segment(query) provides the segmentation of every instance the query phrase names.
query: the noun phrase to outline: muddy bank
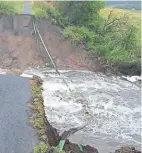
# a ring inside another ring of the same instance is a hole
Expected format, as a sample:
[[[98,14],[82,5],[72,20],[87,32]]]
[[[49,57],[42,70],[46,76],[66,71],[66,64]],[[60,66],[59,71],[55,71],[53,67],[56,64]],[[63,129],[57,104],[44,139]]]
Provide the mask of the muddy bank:
[[[62,33],[63,30],[58,26],[54,25],[50,20],[47,20],[37,19],[37,24],[41,33],[42,36],[49,50],[54,58],[55,61],[57,65],[60,69],[87,70],[89,70],[95,72],[102,72],[107,74],[110,73],[116,74],[133,75],[141,75],[141,64],[140,62],[134,63],[130,63],[122,62],[121,64],[110,66],[107,65],[105,60],[104,59],[99,57],[97,53],[93,53],[85,50],[84,46],[80,45],[76,46],[73,46],[70,39],[64,39]]]
[[[59,69],[74,69],[74,70],[78,69],[83,70],[98,71],[102,71],[103,68],[100,62],[97,57],[98,56],[93,55],[85,50],[84,50],[82,46],[73,46],[70,39],[64,39],[62,34],[62,30],[58,27],[54,25],[50,22],[50,20],[45,21],[47,20],[38,19],[37,22],[38,27],[41,34],[44,40],[46,45],[54,59]]]
[[[5,69],[9,69],[13,73],[19,73],[24,70],[30,67],[34,68],[38,66],[45,65],[45,62],[47,67],[52,67],[51,63],[41,43],[34,33],[33,24],[34,17],[26,15],[18,15],[12,16],[4,15],[0,17],[0,62],[1,68]],[[59,69],[87,70],[97,72],[101,72],[108,73],[108,71],[114,72],[112,68],[106,66],[104,61],[100,60],[100,58],[95,54],[87,51],[81,46],[73,46],[70,39],[64,39],[62,35],[62,30],[58,26],[54,25],[49,20],[41,19],[41,18],[37,20],[37,25],[42,36],[48,49],[53,57],[56,64]],[[129,64],[127,63],[122,63],[118,69],[122,74],[129,75],[140,75],[141,69],[140,63]]]
[[[63,138],[61,135],[60,137],[56,129],[52,127],[52,126],[48,121],[45,115],[44,107],[43,102],[42,93],[41,95],[42,85],[42,81],[39,77],[35,76],[34,78],[30,80],[32,93],[33,95],[33,104],[29,106],[32,110],[33,112],[33,116],[31,121],[29,121],[29,125],[30,123],[33,127],[38,129],[38,133],[39,137],[40,140],[45,142],[47,145],[50,153],[51,149],[53,152],[53,148],[50,149],[51,146],[57,147],[60,141],[61,140],[66,140],[64,146],[63,150],[68,152],[75,153],[80,153],[80,150],[77,144],[72,143],[64,137],[64,139]],[[83,152],[84,153],[98,153],[98,150],[88,145],[86,146],[82,146]],[[40,132],[41,128],[42,130],[42,135]],[[58,151],[54,152],[57,153]]]
[[[42,140],[43,136],[40,135],[41,140],[48,144],[48,145],[57,147],[61,139],[62,140],[66,140],[64,147],[64,151],[74,153],[79,153],[80,151],[79,147],[75,143],[71,143],[65,135],[69,135],[69,131],[73,129],[71,129],[68,131],[62,133],[61,137],[57,131],[57,129],[53,128],[53,127],[48,121],[43,110],[45,106],[43,106],[43,98],[40,97],[42,88],[41,89],[42,81],[39,77],[34,77],[34,79],[32,79],[32,82],[30,81],[32,84],[32,90],[35,91],[33,95],[33,103],[36,103],[40,100],[42,106],[42,111],[38,109],[38,112],[42,112],[43,119],[44,125],[41,121],[40,123],[42,123],[42,126],[37,125],[42,129],[43,126],[44,128],[44,134],[46,135],[46,139],[43,139]],[[141,152],[134,149],[136,148],[130,147],[123,147],[114,151],[116,150],[111,150],[111,153],[139,153]],[[85,153],[97,153],[100,151],[95,148],[88,145],[82,145],[83,151]],[[41,108],[39,105],[38,104],[38,108]],[[104,147],[103,144],[102,147]],[[37,97],[36,95],[37,93]],[[34,105],[36,104],[32,104]],[[34,108],[33,110],[35,110]],[[37,116],[39,116],[38,114]],[[108,153],[107,151],[106,153]],[[35,115],[34,116],[35,118]],[[39,120],[39,117],[38,118]]]
[[[14,16],[0,16],[0,53],[1,57],[0,58],[0,63],[1,67],[0,68],[6,69],[10,69],[12,72],[19,71],[23,70],[29,67],[35,67],[40,66],[46,63],[48,63],[46,65],[50,67],[51,65],[46,53],[40,41],[38,41],[38,46],[37,43],[36,36],[35,36],[32,23],[33,19],[33,17],[32,16],[22,15],[16,15]],[[46,20],[40,19],[37,24],[46,45],[54,59],[58,68],[61,69],[82,69],[94,71],[98,71],[102,70],[102,67],[100,63],[97,58],[98,57],[93,57],[81,47],[76,47],[72,46],[70,40],[66,40],[62,39],[61,34],[61,29],[56,26],[52,25],[50,21]]]
[[[32,35],[33,28],[32,25],[32,17],[25,15],[20,15],[22,16],[16,15],[14,16],[0,16],[0,68],[9,70],[9,73],[12,74],[19,74],[24,70],[30,67],[34,68],[40,66],[44,64],[44,61],[42,57],[37,51],[37,46],[33,36]]]

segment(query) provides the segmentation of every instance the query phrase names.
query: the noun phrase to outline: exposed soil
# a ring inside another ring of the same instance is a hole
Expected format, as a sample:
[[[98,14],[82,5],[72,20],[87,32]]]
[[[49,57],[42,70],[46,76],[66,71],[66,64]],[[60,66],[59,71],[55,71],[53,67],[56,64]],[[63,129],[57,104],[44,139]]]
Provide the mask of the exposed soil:
[[[43,103],[42,104],[43,100],[44,99],[41,99],[39,108],[41,108],[40,110],[36,110],[36,112],[32,112],[36,114],[33,116],[39,116],[38,112],[42,111],[42,116],[44,123],[39,127],[44,128],[45,133],[47,137],[47,139],[44,139],[45,143],[47,143],[51,146],[55,146],[55,147],[59,145],[60,140],[66,140],[63,150],[72,153],[80,153],[79,146],[78,148],[77,144],[72,143],[68,140],[65,139],[67,138],[62,139],[61,135],[60,137],[56,129],[52,127],[52,126],[48,121],[45,115]],[[35,76],[34,77],[34,78],[30,80],[31,86],[35,88],[35,87],[40,89],[42,85],[42,81],[39,77]],[[98,150],[88,145],[86,146],[82,146],[83,150],[83,153],[98,153]],[[38,97],[37,99],[36,94],[40,95],[38,94],[40,93],[35,93],[34,91],[33,96],[33,104],[37,101]],[[31,105],[30,108],[32,108]],[[33,107],[34,109],[34,104]],[[49,153],[51,153],[50,151]],[[54,151],[53,153],[55,153]]]
[[[19,36],[14,36],[12,33],[8,32],[3,32],[5,33],[0,33],[0,67],[3,69],[9,69],[14,72],[17,71],[18,73],[23,71],[25,69],[29,67],[36,67],[42,65],[43,63],[42,59],[35,50],[36,50],[36,45],[34,40],[29,37]]]
[[[47,56],[40,42],[39,49],[36,43],[35,36],[33,32],[32,22],[32,18],[27,16],[2,16],[0,19],[0,68],[9,70],[9,74],[20,74],[26,69],[30,67],[34,68],[38,66],[41,66],[45,64],[45,60],[47,60]],[[57,26],[53,26],[49,21],[40,20],[38,25],[42,36],[52,56],[53,56],[57,66],[60,69],[79,69],[95,71],[102,71],[103,67],[99,60],[98,60],[96,55],[92,59],[92,55],[84,50],[81,46],[73,47],[70,40],[66,39],[66,40],[62,39],[61,34],[61,30]],[[49,141],[50,145],[55,145],[59,142],[60,138],[56,130],[50,125],[47,120],[47,136],[50,136]],[[72,153],[78,153],[80,152],[77,146],[67,140],[65,146],[65,151],[72,151]],[[83,146],[84,153],[98,153],[97,149],[93,148],[89,146]],[[140,153],[132,150],[125,152],[119,151],[122,153]],[[118,153],[120,152],[115,152]]]
[[[38,24],[39,29],[47,47],[48,47],[48,49],[54,58],[55,61],[59,69],[72,69],[96,71],[100,71],[102,70],[102,66],[97,58],[97,56],[93,56],[92,58],[92,54],[91,54],[84,49],[83,48],[82,46],[73,46],[70,39],[63,39],[61,30],[60,28],[56,26],[51,24],[50,21],[46,22],[47,21],[40,20]]]
[[[4,16],[0,17],[0,68],[3,69],[7,69],[9,74],[19,74],[23,72],[26,69],[30,67],[35,68],[35,67],[43,65],[44,63],[43,59],[37,51],[36,52],[37,48],[36,43],[31,34],[32,30],[31,19],[31,17],[25,16]]]
[[[51,124],[48,121],[45,115],[45,113],[43,110],[42,113],[43,111],[44,125],[41,126],[44,126],[46,137],[47,135],[47,140],[44,141],[49,144],[51,146],[55,146],[55,147],[59,145],[60,140],[66,140],[65,143],[64,147],[64,151],[72,153],[80,153],[79,146],[78,148],[77,144],[73,143],[70,142],[65,135],[66,135],[70,134],[68,133],[71,129],[70,130],[63,133],[62,136],[59,136],[58,131],[57,133],[57,129],[53,128]],[[111,153],[141,153],[141,151],[136,151],[134,147],[121,147],[121,148],[116,150],[115,152],[113,149]],[[95,148],[88,145],[84,146],[82,144],[83,153],[99,153],[99,151]],[[32,87],[34,83],[34,87],[35,86],[39,88],[41,88],[42,84],[42,80],[38,77],[36,76],[35,75],[33,79]],[[51,147],[51,150],[47,153],[57,153],[56,151],[54,152]],[[44,109],[43,103],[42,104],[42,109]],[[43,102],[43,98],[42,101]],[[34,99],[33,101],[35,101]]]
[[[16,15],[14,16],[0,16],[0,53],[1,57],[0,58],[0,68],[6,69],[10,70],[10,73],[16,74],[21,72],[29,67],[36,68],[34,67],[40,66],[46,63],[46,65],[52,67],[44,48],[39,40],[37,45],[36,36],[33,27],[33,17],[26,15]],[[69,69],[86,70],[104,72],[109,69],[112,74],[112,69],[104,65],[104,61],[101,61],[97,55],[91,53],[86,51],[82,46],[73,46],[70,39],[63,39],[62,30],[58,27],[54,25],[48,20],[40,19],[37,24],[40,32],[43,38],[48,49],[53,57],[56,64],[59,69]],[[141,69],[140,63],[135,63],[130,65],[129,63],[122,63],[119,68],[119,70],[122,74],[129,75],[140,75]]]
[[[26,15],[22,15],[20,16],[4,16],[0,17],[0,68],[10,70],[13,74],[18,73],[30,67],[34,68],[41,65],[45,64],[44,60],[45,62],[46,60],[47,66],[51,66],[46,53],[40,41],[37,47],[36,35],[35,37],[32,23],[33,19],[32,17]],[[40,19],[38,26],[46,45],[54,59],[58,68],[61,69],[81,69],[85,70],[98,71],[102,70],[102,67],[99,60],[95,57],[92,58],[92,55],[84,50],[81,46],[76,47],[72,45],[70,40],[67,40],[61,39],[61,29],[56,26],[52,25],[49,21],[41,20]]]

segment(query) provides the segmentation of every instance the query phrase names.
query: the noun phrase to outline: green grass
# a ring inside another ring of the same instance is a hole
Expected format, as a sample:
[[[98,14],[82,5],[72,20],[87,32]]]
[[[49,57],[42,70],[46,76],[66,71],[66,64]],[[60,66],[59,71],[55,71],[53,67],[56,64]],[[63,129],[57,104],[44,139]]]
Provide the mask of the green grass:
[[[48,128],[45,122],[46,116],[45,118],[45,113],[44,109],[42,93],[42,80],[39,78],[34,78],[30,80],[32,96],[33,96],[33,102],[28,105],[32,110],[33,114],[34,117],[29,121],[29,123],[33,128],[37,129],[37,132],[40,142],[38,145],[33,148],[32,152],[35,153],[49,153],[47,152],[58,153],[59,152],[57,147],[50,146],[48,143],[48,138],[46,133],[46,129]],[[65,153],[63,150],[61,153]]]
[[[33,148],[33,153],[66,153],[63,151],[58,151],[57,147],[53,147],[49,146],[43,142],[40,143],[40,144]]]
[[[141,27],[140,28],[141,24],[141,15],[142,13],[139,11],[130,10],[126,10],[114,8],[105,8],[100,10],[100,16],[101,14],[103,18],[107,18],[107,17],[111,10],[112,10],[115,17],[120,17],[124,15],[125,14],[126,14],[131,22],[131,24],[135,26],[140,29]]]
[[[127,16],[129,20],[129,24],[132,25],[137,28],[138,32],[137,30],[137,38],[139,46],[141,46],[141,15],[142,15],[141,11],[130,10],[126,10],[117,8],[105,8],[100,10],[100,15],[105,19],[107,18],[111,10],[113,11],[113,16],[117,18],[119,18],[123,16],[123,15],[127,15]]]
[[[64,29],[63,33],[64,37],[71,37],[73,45],[80,43],[83,44],[86,48],[88,50],[99,53],[99,57],[100,56],[104,57],[105,60],[110,63],[119,63],[124,61],[127,62],[136,62],[140,60],[141,35],[141,12],[136,11],[119,9],[115,8],[105,8],[100,10],[100,12],[99,12],[103,19],[102,20],[98,20],[99,24],[98,28],[94,27],[94,30],[90,29],[91,28],[87,29],[88,28],[83,25],[78,27],[77,25],[71,26],[69,26],[70,23],[64,18],[59,13],[57,8],[53,8],[49,6],[47,2],[36,2],[33,4],[31,4],[32,12],[33,15],[40,17],[49,17],[53,18],[54,24],[58,25]],[[114,20],[119,22],[111,22],[114,23],[106,27],[105,23],[112,23],[110,22]],[[110,11],[112,11],[112,15],[108,21],[107,20]],[[120,18],[123,20],[118,20]],[[97,30],[95,32],[95,29],[99,29]],[[126,16],[128,17],[124,17],[124,15]],[[100,35],[99,33],[98,31],[100,31]],[[93,25],[93,20],[92,23]]]
[[[24,1],[0,1],[0,14],[8,14],[6,15],[20,14],[22,12],[24,5]]]
[[[34,15],[38,17],[48,18],[48,15],[46,11],[48,6],[49,5],[45,2],[33,2],[35,3],[31,3],[32,16],[33,15]]]
[[[24,5],[24,1],[15,1],[11,2],[10,0],[11,5],[14,5],[15,9],[17,14],[21,14],[22,10],[23,12]]]

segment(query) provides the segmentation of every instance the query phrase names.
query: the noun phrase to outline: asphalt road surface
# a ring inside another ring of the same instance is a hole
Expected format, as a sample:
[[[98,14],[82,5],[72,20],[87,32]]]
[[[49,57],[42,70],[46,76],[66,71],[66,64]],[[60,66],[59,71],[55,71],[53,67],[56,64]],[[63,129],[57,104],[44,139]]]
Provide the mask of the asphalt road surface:
[[[27,104],[30,100],[31,99],[30,86],[28,80],[28,79],[16,76],[12,76],[0,75],[0,153],[31,153],[33,147],[37,145],[38,143],[38,139],[35,130],[27,124],[27,123],[29,119],[30,111],[27,106]]]
[[[24,4],[24,8],[22,14],[31,15],[31,14],[30,1],[25,1]]]

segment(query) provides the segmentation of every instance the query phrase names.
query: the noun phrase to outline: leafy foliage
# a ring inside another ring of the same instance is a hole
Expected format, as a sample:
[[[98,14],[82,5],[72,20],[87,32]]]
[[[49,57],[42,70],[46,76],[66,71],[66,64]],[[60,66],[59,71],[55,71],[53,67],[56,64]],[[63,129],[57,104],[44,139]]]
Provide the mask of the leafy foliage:
[[[65,38],[70,37],[74,45],[80,44],[84,46],[88,50],[93,51],[91,52],[96,52],[105,59],[108,63],[112,63],[116,64],[120,63],[124,61],[129,63],[139,61],[141,56],[140,45],[141,47],[140,38],[140,23],[135,20],[136,15],[137,14],[133,15],[131,11],[125,11],[123,12],[118,9],[114,11],[104,8],[105,4],[103,1],[57,1],[55,7],[56,8],[52,8],[47,5],[43,8],[49,16],[54,19],[54,23],[59,25],[64,28],[63,34]],[[137,22],[133,24],[132,20]]]
[[[36,2],[32,5],[31,6],[32,10],[32,14],[38,17],[48,18],[48,16],[46,12],[48,5],[46,3]]]
[[[15,10],[14,6],[11,5],[7,2],[1,1],[0,4],[0,14],[15,14]]]
[[[57,147],[53,147],[49,146],[43,142],[40,143],[40,144],[33,148],[33,153],[66,153],[63,151],[58,151]]]
[[[0,1],[0,14],[6,15],[19,14],[20,14],[23,7],[24,2],[20,1]]]
[[[108,62],[115,63],[119,63],[124,61],[128,62],[132,62],[137,61],[140,56],[140,40],[138,34],[138,28],[135,26],[131,24],[129,16],[126,14],[117,15],[112,11],[110,10],[108,14],[105,18],[100,14],[100,9],[104,8],[104,4],[102,1],[84,2],[72,2],[74,1],[69,2],[65,1],[67,2],[58,2],[56,6],[56,7],[62,16],[66,19],[70,26],[69,26],[65,28],[63,33],[65,37],[71,37],[73,44],[77,44],[80,43],[87,47],[85,48],[94,52],[98,52],[100,56],[103,56],[106,60]]]
[[[91,28],[92,24],[94,26],[99,23],[95,21],[100,20],[101,20],[100,16],[98,11],[105,6],[103,1],[65,1],[59,1],[61,2],[57,2],[56,7],[62,17],[65,18],[70,25],[86,26]]]
[[[85,42],[85,44],[91,42],[89,43],[93,42],[94,38],[94,36],[93,32],[90,32],[87,28],[83,27],[70,26],[70,27],[65,28],[64,32],[63,33],[65,37],[71,37],[72,39],[72,43],[75,44],[80,43],[84,44]]]
[[[47,145],[45,143],[41,142],[39,145],[33,148],[33,153],[47,153]]]

